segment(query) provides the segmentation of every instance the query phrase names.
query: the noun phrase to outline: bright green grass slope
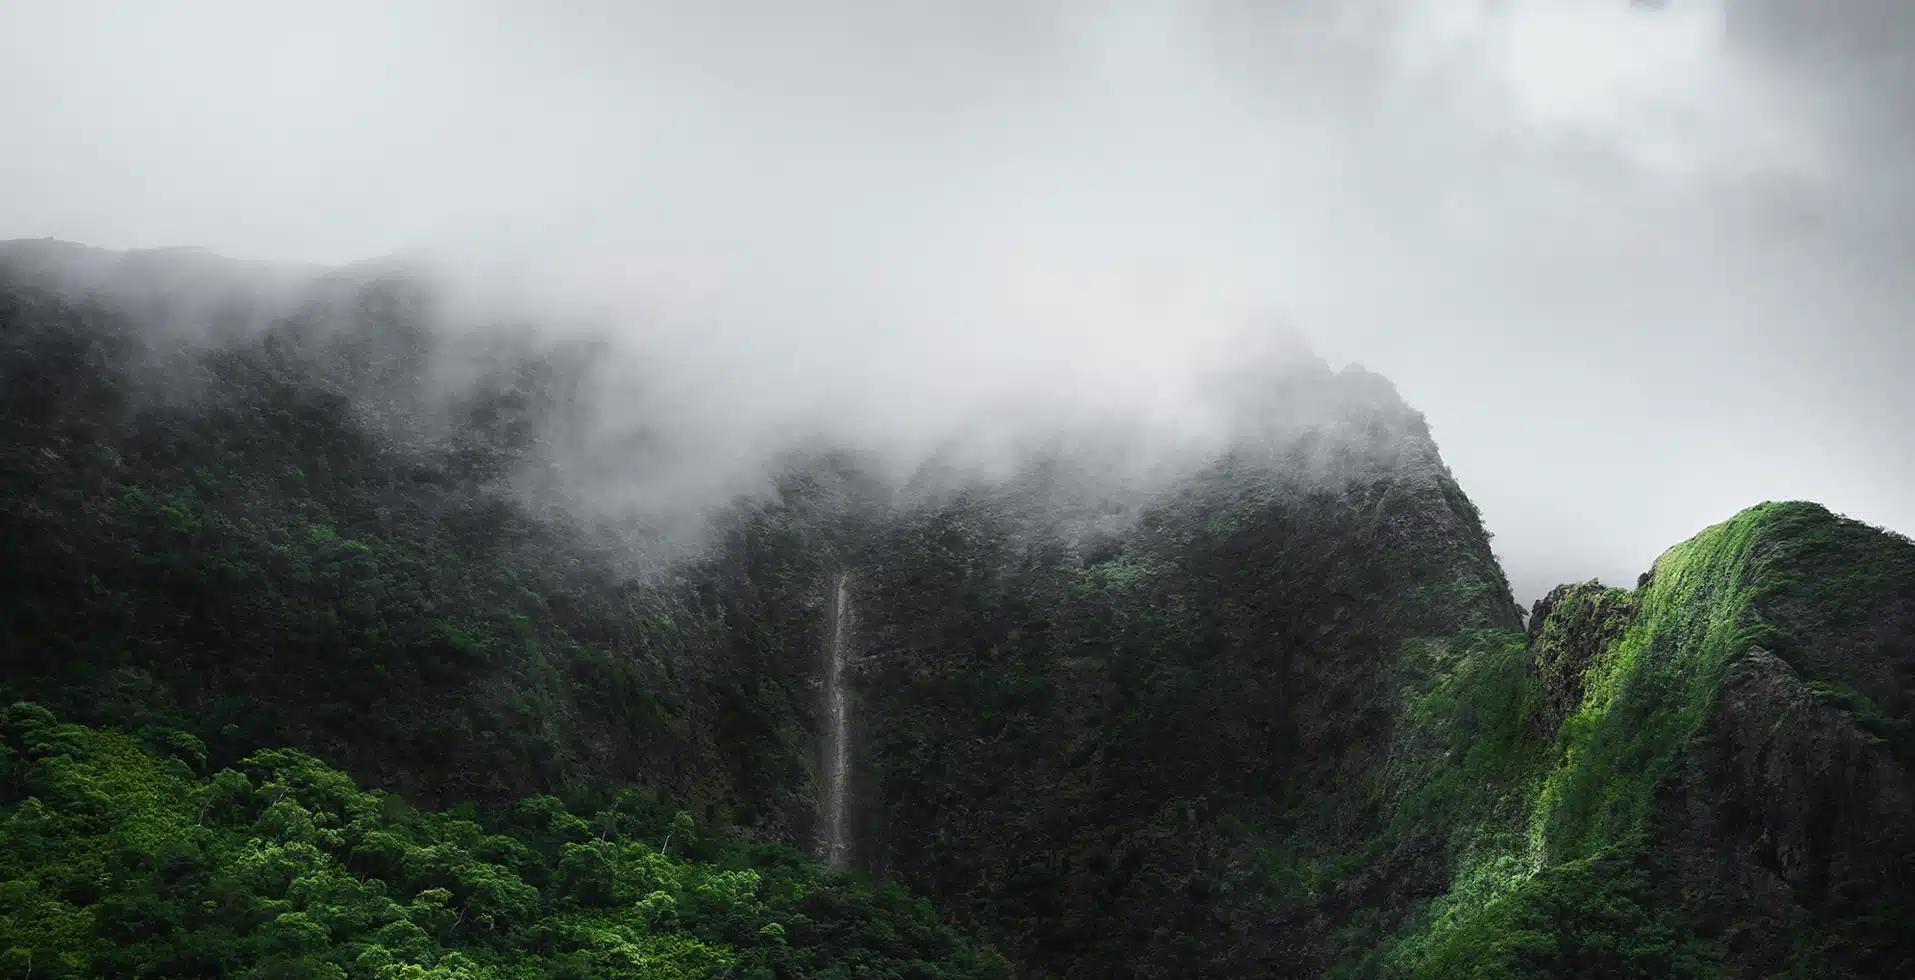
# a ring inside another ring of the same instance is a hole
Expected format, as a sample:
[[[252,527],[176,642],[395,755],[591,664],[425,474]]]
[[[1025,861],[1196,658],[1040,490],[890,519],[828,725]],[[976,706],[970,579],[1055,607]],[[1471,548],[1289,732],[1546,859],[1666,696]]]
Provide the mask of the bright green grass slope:
[[[1481,740],[1473,752],[1493,757],[1454,821],[1455,835],[1468,841],[1450,894],[1438,899],[1395,941],[1387,961],[1424,979],[1543,977],[1887,976],[1915,964],[1915,914],[1893,885],[1840,901],[1834,887],[1805,888],[1773,871],[1801,913],[1771,937],[1708,927],[1710,905],[1747,915],[1716,880],[1698,877],[1696,853],[1719,865],[1751,860],[1731,842],[1699,840],[1683,814],[1722,805],[1709,826],[1742,831],[1758,845],[1787,830],[1757,802],[1724,803],[1735,776],[1692,761],[1714,738],[1808,753],[1821,792],[1877,793],[1839,760],[1813,759],[1808,716],[1761,718],[1762,731],[1726,732],[1721,703],[1729,686],[1762,670],[1836,713],[1837,727],[1857,729],[1859,750],[1888,758],[1889,783],[1906,786],[1915,693],[1915,543],[1803,503],[1768,503],[1750,509],[1666,552],[1634,593],[1588,584],[1558,590],[1532,630],[1526,676],[1488,704],[1480,687],[1469,697],[1500,714],[1503,737]],[[1823,863],[1870,869],[1865,847],[1886,847],[1882,861],[1907,860],[1891,827],[1880,844],[1823,833],[1838,858]],[[1427,725],[1485,724],[1446,684],[1420,701]],[[1812,797],[1803,809],[1814,819],[1840,806]],[[1785,948],[1787,963],[1761,960],[1765,946]],[[1477,654],[1508,669],[1511,649]],[[1514,794],[1528,802],[1515,810],[1488,803]],[[1519,718],[1537,733],[1528,739],[1508,729]],[[1568,700],[1554,718],[1550,702]],[[1738,674],[1738,661],[1760,656]],[[1773,873],[1756,867],[1744,879]]]
[[[5,711],[0,738],[0,977],[460,978],[904,978],[934,980],[1009,975],[1000,958],[967,945],[942,925],[926,903],[828,871],[780,847],[723,845],[700,837],[690,820],[629,795],[589,819],[569,813],[551,797],[528,798],[489,828],[459,815],[412,811],[390,795],[361,793],[347,777],[296,751],[264,751],[208,777],[194,773],[204,754],[191,736],[163,730],[136,737],[62,723],[38,706],[22,702]]]

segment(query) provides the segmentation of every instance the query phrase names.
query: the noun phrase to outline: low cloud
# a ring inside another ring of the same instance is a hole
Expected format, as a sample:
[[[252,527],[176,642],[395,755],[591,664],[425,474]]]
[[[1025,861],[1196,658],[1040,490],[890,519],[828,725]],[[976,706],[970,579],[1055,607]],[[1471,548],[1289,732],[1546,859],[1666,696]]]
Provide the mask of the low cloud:
[[[1261,4],[1238,0],[1187,2],[626,3],[342,2],[304,8],[206,1],[153,7],[76,0],[0,12],[0,106],[11,148],[0,160],[0,235],[61,237],[111,247],[195,244],[232,256],[329,264],[398,253],[456,280],[466,315],[604,332],[646,381],[611,388],[613,415],[671,422],[714,455],[748,458],[815,431],[874,446],[931,446],[958,430],[1125,416],[1201,429],[1206,378],[1272,329],[1295,328],[1333,363],[1360,361],[1397,381],[1485,512],[1523,599],[1562,579],[1630,580],[1665,545],[1760,498],[1804,496],[1903,530],[1915,528],[1902,423],[1913,416],[1908,172],[1906,110],[1889,99],[1911,16],[1876,2],[1533,0]]]

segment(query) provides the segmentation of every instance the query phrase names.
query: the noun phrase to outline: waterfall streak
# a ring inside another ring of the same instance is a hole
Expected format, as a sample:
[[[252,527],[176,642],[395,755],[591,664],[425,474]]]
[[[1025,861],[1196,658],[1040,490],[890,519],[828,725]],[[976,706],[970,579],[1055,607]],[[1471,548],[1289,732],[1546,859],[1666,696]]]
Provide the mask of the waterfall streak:
[[[850,613],[848,594],[848,573],[842,572],[836,578],[830,611],[825,680],[827,735],[825,758],[825,819],[824,856],[827,863],[835,867],[844,867],[848,857],[846,811],[849,762],[848,702],[844,681],[844,672],[847,656],[847,636]]]

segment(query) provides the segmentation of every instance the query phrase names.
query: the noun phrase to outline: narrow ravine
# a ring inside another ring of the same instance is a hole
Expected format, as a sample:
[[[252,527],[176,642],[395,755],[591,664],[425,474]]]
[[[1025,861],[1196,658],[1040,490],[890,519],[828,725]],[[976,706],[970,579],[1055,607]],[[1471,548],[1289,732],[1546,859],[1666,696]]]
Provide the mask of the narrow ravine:
[[[826,647],[825,682],[827,737],[824,756],[825,782],[823,859],[833,867],[844,867],[848,861],[846,814],[850,751],[848,700],[844,682],[850,612],[848,589],[849,572],[840,572],[836,578],[830,608]]]

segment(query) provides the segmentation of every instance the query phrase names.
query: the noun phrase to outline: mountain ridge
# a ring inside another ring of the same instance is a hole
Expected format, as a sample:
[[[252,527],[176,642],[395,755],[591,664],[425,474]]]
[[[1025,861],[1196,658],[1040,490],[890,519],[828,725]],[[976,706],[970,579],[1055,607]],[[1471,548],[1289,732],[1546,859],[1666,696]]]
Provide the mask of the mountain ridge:
[[[858,875],[908,887],[1026,976],[1884,976],[1915,967],[1910,910],[1915,699],[1915,545],[1803,503],[1761,504],[1670,549],[1632,590],[1566,585],[1536,603],[1525,625],[1475,507],[1443,463],[1427,424],[1381,376],[1307,360],[1273,376],[1241,375],[1233,445],[1170,479],[1113,485],[1097,458],[1061,451],[996,474],[887,477],[846,452],[789,456],[765,493],[716,509],[705,550],[638,578],[594,526],[527,506],[511,475],[545,461],[585,368],[533,349],[501,349],[467,389],[421,400],[439,346],[428,298],[399,278],[348,275],[234,310],[229,327],[180,344],[173,307],[154,326],[148,287],[204,311],[203,279],[153,279],[134,292],[55,285],[0,244],[0,545],[8,550],[0,694],[41,703],[60,719],[198,748],[211,780],[264,750],[292,746],[421,805],[501,814],[526,797],[556,796],[580,815],[642,797],[716,838],[821,851],[828,712],[819,669],[834,618],[829,583],[849,573],[847,860]],[[445,951],[363,965],[343,932],[308,951],[351,977],[440,968]],[[7,820],[27,819],[42,768],[16,745]],[[28,892],[84,899],[50,870]],[[830,975],[823,966],[771,965],[772,976]],[[20,707],[36,732],[58,723]],[[191,391],[149,382],[193,377]]]

